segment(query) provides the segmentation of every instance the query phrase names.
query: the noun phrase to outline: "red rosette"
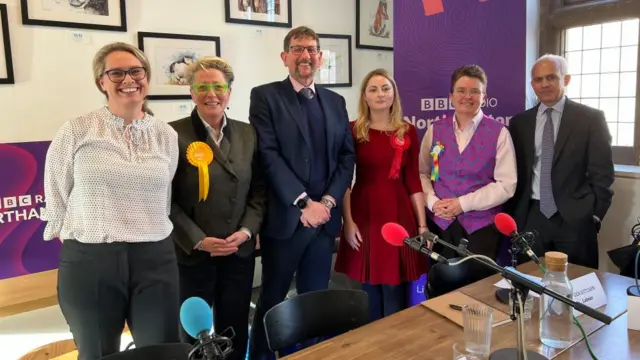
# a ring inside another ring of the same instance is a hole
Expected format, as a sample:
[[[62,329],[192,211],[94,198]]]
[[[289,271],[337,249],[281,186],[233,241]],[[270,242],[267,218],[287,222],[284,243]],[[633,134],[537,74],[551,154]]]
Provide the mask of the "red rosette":
[[[399,139],[396,135],[390,137],[391,146],[395,149],[394,156],[389,174],[389,179],[395,179],[399,178],[400,173],[400,169],[402,161],[403,152],[409,148],[410,144],[410,140],[408,136],[404,135],[403,139]]]

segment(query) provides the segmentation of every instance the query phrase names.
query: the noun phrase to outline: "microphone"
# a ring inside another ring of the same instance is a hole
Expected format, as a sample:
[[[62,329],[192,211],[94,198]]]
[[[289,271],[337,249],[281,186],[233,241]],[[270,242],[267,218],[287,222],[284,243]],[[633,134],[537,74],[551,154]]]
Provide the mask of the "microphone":
[[[191,297],[184,301],[180,310],[180,320],[183,328],[191,337],[197,339],[197,342],[189,353],[189,360],[201,359],[206,360],[225,360],[233,350],[230,338],[209,333],[213,326],[213,316],[211,308],[202,298],[196,297]],[[198,357],[199,353],[204,357]]]
[[[530,247],[530,245],[533,241],[534,233],[530,232],[518,233],[517,229],[517,225],[514,219],[509,215],[505,213],[498,213],[494,219],[494,223],[499,232],[506,236],[510,237],[512,239],[512,243],[538,265],[540,265],[540,260]]]
[[[383,239],[388,243],[394,246],[400,247],[406,244],[412,249],[417,251],[427,256],[435,261],[448,264],[448,260],[439,254],[429,249],[425,240],[425,234],[431,234],[426,232],[413,238],[410,237],[406,229],[400,225],[396,223],[389,222],[389,223],[384,224],[381,231]]]

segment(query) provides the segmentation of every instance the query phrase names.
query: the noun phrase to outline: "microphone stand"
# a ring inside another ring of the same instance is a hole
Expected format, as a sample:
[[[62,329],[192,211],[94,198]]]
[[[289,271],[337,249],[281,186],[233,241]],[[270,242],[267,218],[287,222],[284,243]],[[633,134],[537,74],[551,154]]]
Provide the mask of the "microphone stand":
[[[511,294],[513,303],[511,318],[518,320],[517,329],[517,348],[508,348],[496,350],[490,355],[489,360],[514,360],[512,359],[524,360],[526,354],[527,360],[545,360],[548,358],[536,352],[525,350],[522,339],[524,334],[522,332],[524,328],[523,318],[519,312],[519,306],[516,306],[517,302],[517,297],[520,296],[525,299],[529,290],[533,291],[539,294],[545,294],[568,305],[589,316],[608,325],[614,320],[611,317],[586,305],[574,301],[529,279],[487,260],[482,258],[474,257],[473,259],[502,275],[502,277],[511,282],[512,286]],[[458,248],[434,235],[429,237],[429,240],[434,241],[457,252],[460,256],[467,257],[475,255],[467,250],[468,240],[462,239]]]
[[[534,233],[527,232],[515,235],[515,238],[510,239],[511,245],[508,251],[511,256],[511,263],[514,270],[518,264],[518,254],[522,253],[524,254],[526,253],[525,246],[520,243],[524,241],[527,246],[530,246],[532,241],[531,237],[535,236]],[[511,296],[511,289],[497,289],[495,294],[498,301],[507,305]],[[527,294],[524,294],[523,305],[526,298]],[[528,237],[531,240],[527,240]]]

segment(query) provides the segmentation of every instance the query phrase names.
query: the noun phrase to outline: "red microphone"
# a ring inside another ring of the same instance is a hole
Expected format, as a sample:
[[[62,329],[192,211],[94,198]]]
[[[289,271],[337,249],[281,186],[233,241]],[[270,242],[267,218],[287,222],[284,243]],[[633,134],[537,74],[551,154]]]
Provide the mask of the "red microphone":
[[[399,247],[404,245],[406,239],[410,237],[406,229],[400,225],[396,223],[389,222],[389,223],[384,224],[381,230],[382,236],[385,241],[392,245]]]
[[[532,233],[526,233],[520,234],[517,230],[517,225],[514,219],[509,215],[505,213],[498,213],[494,219],[494,223],[498,231],[504,235],[510,237],[513,243],[518,247],[537,264],[540,264],[540,260],[532,250],[530,247],[530,242],[532,242],[534,234]],[[526,239],[528,236],[529,240]]]
[[[517,225],[515,221],[512,217],[504,213],[500,213],[495,216],[494,221],[495,225],[499,232],[506,236],[511,237],[517,235]]]
[[[422,234],[412,238],[409,235],[407,230],[399,224],[390,222],[383,225],[381,231],[383,239],[388,243],[396,247],[400,247],[406,244],[411,248],[421,253],[438,262],[448,263],[448,260],[439,254],[429,249],[424,239]]]

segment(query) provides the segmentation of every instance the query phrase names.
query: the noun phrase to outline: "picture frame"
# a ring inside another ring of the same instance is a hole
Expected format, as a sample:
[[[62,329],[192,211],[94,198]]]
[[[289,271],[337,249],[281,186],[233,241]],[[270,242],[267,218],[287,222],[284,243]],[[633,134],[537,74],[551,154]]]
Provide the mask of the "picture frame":
[[[191,35],[148,32],[137,32],[138,48],[145,53],[152,66],[149,82],[149,93],[147,97],[150,100],[176,100],[191,99],[189,86],[186,82],[184,71],[189,63],[203,56],[220,56],[220,36]]]
[[[394,19],[393,12],[394,0],[356,0],[356,48],[365,49],[389,51],[393,51],[393,39],[394,35],[393,24]]]
[[[0,4],[0,38],[2,41],[0,48],[0,84],[15,84],[11,47],[8,17],[7,4]]]
[[[320,48],[322,52],[322,66],[316,70],[314,77],[314,82],[325,87],[352,87],[352,39],[351,35],[326,34],[317,34],[320,40]]]
[[[126,9],[125,0],[20,0],[22,25],[31,25],[95,30],[127,32]]]
[[[288,28],[292,28],[292,0],[225,0],[225,22],[230,23]],[[273,9],[269,9],[270,5],[272,5]]]

